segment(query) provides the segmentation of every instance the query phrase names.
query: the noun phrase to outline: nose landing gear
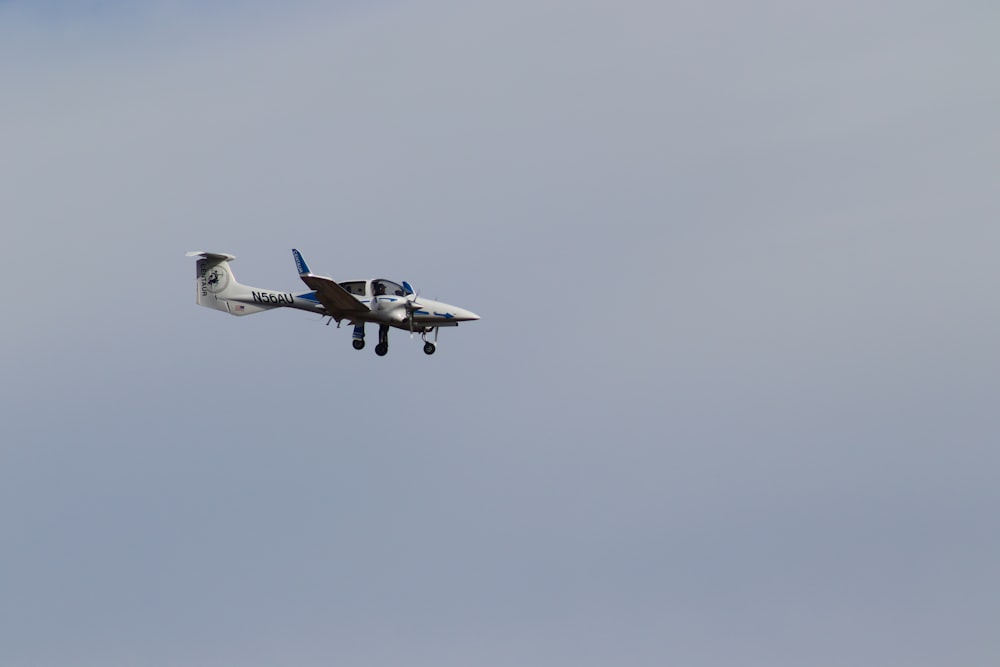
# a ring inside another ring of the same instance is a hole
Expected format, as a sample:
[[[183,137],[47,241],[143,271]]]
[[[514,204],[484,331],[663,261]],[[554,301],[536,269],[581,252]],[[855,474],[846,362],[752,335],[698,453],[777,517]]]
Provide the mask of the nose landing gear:
[[[436,343],[439,329],[437,327],[433,327],[434,335],[434,342],[432,342],[427,340],[427,334],[433,329],[429,328],[424,329],[421,333],[421,337],[424,342],[423,350],[425,354],[430,355],[434,354],[436,351]]]

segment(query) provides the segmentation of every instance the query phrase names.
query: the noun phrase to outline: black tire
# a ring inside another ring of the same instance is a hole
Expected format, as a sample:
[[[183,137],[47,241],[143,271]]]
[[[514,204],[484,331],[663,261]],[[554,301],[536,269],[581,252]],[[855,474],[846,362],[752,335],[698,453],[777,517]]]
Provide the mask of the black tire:
[[[355,350],[362,350],[365,346],[365,341],[362,339],[354,339],[352,344]]]
[[[425,354],[430,355],[434,354],[436,350],[436,345],[430,342],[426,342],[424,345],[423,350]]]
[[[375,347],[375,351],[378,356],[385,356],[388,351],[388,345],[385,343],[380,343]]]

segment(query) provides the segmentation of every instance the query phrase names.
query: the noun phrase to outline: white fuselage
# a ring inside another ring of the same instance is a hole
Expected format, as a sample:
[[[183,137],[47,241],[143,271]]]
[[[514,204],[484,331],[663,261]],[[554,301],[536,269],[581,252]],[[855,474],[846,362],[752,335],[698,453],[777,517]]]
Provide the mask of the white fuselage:
[[[355,324],[370,322],[384,324],[402,329],[410,329],[408,310],[403,306],[407,297],[396,295],[372,295],[371,281],[361,281],[349,281],[344,284],[364,283],[364,294],[352,294],[356,300],[370,308],[367,313],[351,317],[350,321]],[[245,304],[255,309],[284,307],[324,314],[326,310],[316,297],[314,291],[298,294],[263,289],[247,288],[245,293],[227,294],[228,301]],[[415,302],[419,305],[413,309],[413,329],[423,329],[442,326],[455,326],[458,322],[479,320],[479,316],[468,310],[444,302],[418,297]]]

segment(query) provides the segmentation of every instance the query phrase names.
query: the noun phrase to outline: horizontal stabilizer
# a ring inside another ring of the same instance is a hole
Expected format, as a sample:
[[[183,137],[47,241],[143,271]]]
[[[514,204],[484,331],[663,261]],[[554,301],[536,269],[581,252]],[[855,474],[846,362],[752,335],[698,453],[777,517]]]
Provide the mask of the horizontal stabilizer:
[[[237,259],[234,255],[223,253],[213,253],[202,251],[191,251],[186,253],[186,257],[201,257],[207,259],[218,261],[231,261]]]

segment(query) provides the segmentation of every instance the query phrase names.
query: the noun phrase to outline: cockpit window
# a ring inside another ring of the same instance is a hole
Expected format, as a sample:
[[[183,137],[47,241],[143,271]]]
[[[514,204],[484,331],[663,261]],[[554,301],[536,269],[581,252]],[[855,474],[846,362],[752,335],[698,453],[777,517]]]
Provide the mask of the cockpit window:
[[[377,296],[385,295],[402,297],[405,293],[402,286],[394,282],[382,279],[377,279],[372,281],[372,287],[374,295]]]
[[[365,281],[351,281],[349,282],[339,283],[341,287],[351,294],[359,296],[365,296],[366,292],[366,288]]]

